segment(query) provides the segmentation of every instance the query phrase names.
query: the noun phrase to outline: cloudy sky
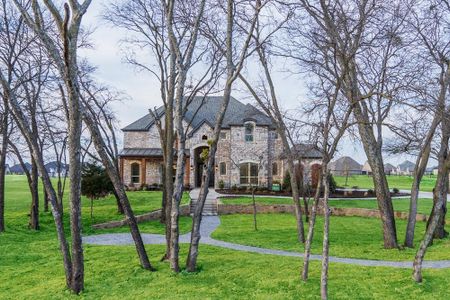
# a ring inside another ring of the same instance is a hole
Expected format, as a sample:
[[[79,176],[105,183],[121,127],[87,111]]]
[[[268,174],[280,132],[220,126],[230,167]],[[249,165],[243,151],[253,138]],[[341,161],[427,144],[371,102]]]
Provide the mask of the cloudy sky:
[[[162,104],[159,92],[159,86],[155,79],[145,72],[138,72],[130,66],[123,62],[119,45],[119,41],[126,36],[126,32],[111,27],[102,20],[101,15],[104,5],[107,5],[109,0],[97,0],[93,2],[83,21],[84,25],[94,30],[92,37],[94,49],[83,50],[81,54],[87,58],[93,64],[98,67],[96,74],[98,80],[125,93],[130,99],[123,103],[115,105],[114,109],[119,117],[121,128],[144,115],[149,109]],[[295,109],[306,97],[306,90],[301,76],[284,73],[279,73],[276,77],[276,81],[284,109]],[[365,163],[366,157],[360,144],[345,139],[340,148],[340,153],[336,156],[349,155],[361,163]],[[236,89],[233,93],[234,97],[243,102],[252,102],[250,98],[243,92]],[[407,157],[386,157],[385,160],[397,165]]]

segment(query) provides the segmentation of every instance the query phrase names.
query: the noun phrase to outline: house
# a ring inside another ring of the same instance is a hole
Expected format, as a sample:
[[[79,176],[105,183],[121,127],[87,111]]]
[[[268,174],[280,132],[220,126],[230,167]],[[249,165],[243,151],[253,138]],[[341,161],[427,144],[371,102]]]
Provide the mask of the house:
[[[53,161],[46,163],[44,166],[49,176],[52,177],[65,176],[68,174],[68,170],[69,166],[66,164],[60,162],[54,161]]]
[[[398,175],[408,175],[408,176],[412,175],[414,171],[415,165],[413,162],[406,160],[405,161],[398,165],[395,171],[395,174]]]
[[[361,165],[356,161],[350,157],[346,156],[344,156],[330,163],[330,171],[332,175],[343,176],[354,175],[358,175],[362,174],[362,165]]]
[[[362,167],[362,171],[361,169],[363,175],[372,175],[372,170],[370,165],[367,160]]]
[[[386,175],[390,175],[394,173],[395,171],[395,166],[391,165],[393,164],[387,163],[384,166],[384,170]]]
[[[210,185],[217,188],[222,185],[226,188],[234,186],[247,186],[251,184],[270,188],[274,181],[282,182],[286,169],[286,162],[283,156],[283,148],[282,143],[270,118],[262,112],[250,104],[244,104],[232,97],[225,114],[216,153],[214,173]],[[159,134],[152,114],[149,113],[122,129],[124,136],[124,147],[119,156],[119,161],[122,180],[125,185],[162,184],[162,164],[163,160]],[[222,105],[222,96],[210,96],[208,97],[196,97],[189,105],[183,121],[187,133],[186,150],[186,170],[184,178],[184,184],[192,188],[199,187],[201,183],[201,178],[204,162],[200,156],[203,151],[209,148],[208,141],[212,138],[216,115]],[[307,154],[302,158],[303,170],[311,170],[313,165],[321,163],[316,152],[312,155]],[[156,114],[161,118],[164,114],[164,107],[156,109]],[[311,180],[311,174],[308,174],[305,180]]]
[[[10,174],[19,175],[23,175],[25,174],[21,164],[16,164],[10,167]],[[24,163],[26,169],[29,171],[31,171],[31,164],[27,162]]]
[[[11,173],[10,171],[10,167],[9,164],[5,164],[5,174],[7,174],[7,175]]]

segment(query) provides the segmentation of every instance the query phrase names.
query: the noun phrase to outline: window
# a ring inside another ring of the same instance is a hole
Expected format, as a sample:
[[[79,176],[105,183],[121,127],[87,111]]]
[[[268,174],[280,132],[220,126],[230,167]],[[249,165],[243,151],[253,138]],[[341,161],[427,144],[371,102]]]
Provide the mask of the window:
[[[203,135],[202,138],[202,140],[208,140],[208,139],[207,135]]]
[[[226,139],[227,137],[227,136],[226,132],[220,132],[220,139]]]
[[[258,183],[258,165],[255,163],[244,163],[240,165],[240,184],[243,185],[257,185]]]
[[[278,132],[274,131],[272,131],[271,134],[273,140],[277,140],[279,137]]]
[[[278,171],[278,165],[275,161],[272,165],[272,174],[273,176],[277,176],[279,174]]]
[[[248,142],[253,142],[254,140],[254,124],[250,122],[248,122],[244,124],[245,130],[245,141]]]
[[[132,163],[131,166],[131,183],[135,184],[140,182],[140,165],[137,163]]]
[[[226,175],[227,171],[227,167],[225,162],[221,162],[219,165],[220,175]]]

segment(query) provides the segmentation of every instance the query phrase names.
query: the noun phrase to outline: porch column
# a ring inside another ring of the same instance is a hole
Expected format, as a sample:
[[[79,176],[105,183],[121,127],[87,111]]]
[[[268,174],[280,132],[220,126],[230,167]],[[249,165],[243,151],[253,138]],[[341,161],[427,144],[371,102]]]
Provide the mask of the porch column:
[[[141,184],[146,184],[146,160],[147,159],[143,158],[141,160]]]

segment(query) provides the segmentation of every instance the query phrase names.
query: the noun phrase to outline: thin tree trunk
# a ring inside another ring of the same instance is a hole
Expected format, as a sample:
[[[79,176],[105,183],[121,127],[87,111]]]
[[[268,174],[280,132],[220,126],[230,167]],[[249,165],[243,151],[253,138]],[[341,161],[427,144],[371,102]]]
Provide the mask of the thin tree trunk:
[[[288,167],[288,171],[290,175],[290,180],[291,186],[295,212],[297,229],[297,238],[300,243],[305,243],[304,225],[303,223],[301,206],[299,196],[299,191],[297,182],[295,174],[295,168],[292,156],[292,153],[289,153],[287,161]]]
[[[330,214],[330,210],[328,205],[329,191],[329,174],[327,166],[325,166],[326,169],[324,179],[325,180],[324,185],[323,211],[324,215],[323,243],[322,258],[321,284],[321,297],[323,300],[328,299],[328,275],[329,253],[329,236]]]
[[[253,216],[254,230],[257,231],[258,231],[257,222],[257,208],[255,199],[254,188],[255,187],[251,186],[252,192],[252,196],[253,212]]]
[[[109,158],[105,150],[106,146],[98,128],[88,113],[84,113],[83,115],[85,123],[89,129],[96,150],[100,157],[108,175],[113,185],[115,191],[126,216],[132,237],[135,243],[135,245],[140,261],[142,268],[149,270],[154,270],[148,258],[135,216],[120,177],[119,170],[114,166],[116,166]]]
[[[115,189],[113,191],[114,196],[116,200],[117,210],[118,213],[122,215],[124,214],[124,211],[120,201],[120,199]]]
[[[31,207],[30,212],[30,219],[29,228],[35,230],[39,230],[40,226],[39,225],[39,197],[38,184],[39,180],[37,166],[34,159],[32,159],[31,177],[30,184],[30,188],[32,199]]]
[[[445,165],[450,163],[448,156],[448,145],[449,137],[447,133],[447,136],[442,137],[441,143],[441,147],[439,155],[439,163],[437,179],[433,195],[433,203],[434,201],[433,210],[424,237],[420,244],[419,248],[416,254],[413,265],[413,279],[417,282],[422,282],[422,265],[424,257],[428,247],[432,240],[437,228],[439,227],[441,221],[443,209],[447,200],[448,182],[448,167]],[[448,123],[443,123],[443,126],[448,125]]]
[[[314,203],[312,208],[311,215],[309,223],[308,234],[305,244],[304,260],[302,274],[302,280],[305,281],[308,279],[309,271],[309,266],[311,250],[311,247],[313,239],[316,220],[317,211],[319,203],[320,197],[320,192],[322,184],[323,179],[322,170],[319,176],[319,184],[316,190],[314,198]]]
[[[418,201],[420,188],[420,184],[424,174],[431,150],[431,143],[427,141],[425,148],[419,156],[415,166],[413,182],[411,190],[411,195],[408,220],[406,231],[404,246],[406,247],[413,248],[414,246],[414,239],[416,219]]]
[[[46,189],[44,189],[44,212],[48,212],[49,210],[49,197]]]
[[[5,185],[6,163],[6,157],[8,141],[8,109],[6,100],[4,98],[4,115],[1,126],[2,128],[2,143],[0,151],[0,233],[5,231],[5,222],[4,218],[5,210]]]

